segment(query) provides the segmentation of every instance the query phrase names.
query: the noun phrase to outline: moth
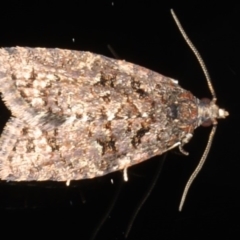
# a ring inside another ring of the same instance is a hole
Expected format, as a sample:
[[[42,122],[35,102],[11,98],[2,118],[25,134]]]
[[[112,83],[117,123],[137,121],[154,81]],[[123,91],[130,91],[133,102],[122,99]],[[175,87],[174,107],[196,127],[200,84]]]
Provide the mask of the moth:
[[[122,60],[113,59],[100,55],[88,52],[56,49],[19,47],[0,48],[0,90],[3,101],[11,113],[11,117],[8,121],[1,135],[0,142],[0,179],[8,181],[43,181],[47,180],[64,181],[76,180],[99,177],[114,171],[125,170],[129,167],[177,147],[184,153],[183,147],[192,138],[194,129],[210,120],[216,126],[216,119],[225,117],[229,114],[215,104],[216,100],[214,93],[212,101],[202,101],[198,99],[190,92],[180,87],[177,81],[145,68]],[[203,164],[210,147],[209,143],[200,164]]]

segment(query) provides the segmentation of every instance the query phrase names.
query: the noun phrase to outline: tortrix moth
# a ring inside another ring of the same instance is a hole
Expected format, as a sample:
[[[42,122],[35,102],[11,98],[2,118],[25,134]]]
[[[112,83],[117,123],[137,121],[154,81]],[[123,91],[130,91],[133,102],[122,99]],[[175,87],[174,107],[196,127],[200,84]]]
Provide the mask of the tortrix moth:
[[[77,180],[102,176],[111,172],[125,169],[178,146],[183,153],[182,147],[192,138],[194,129],[210,120],[216,125],[216,119],[225,117],[229,114],[215,104],[216,99],[214,94],[212,101],[201,101],[188,91],[180,87],[177,81],[145,68],[131,63],[106,57],[88,52],[56,49],[17,47],[0,48],[0,90],[2,98],[12,115],[5,127],[0,140],[0,179],[10,181],[42,181],[46,180],[63,181]],[[203,157],[203,163],[209,150],[209,145]]]

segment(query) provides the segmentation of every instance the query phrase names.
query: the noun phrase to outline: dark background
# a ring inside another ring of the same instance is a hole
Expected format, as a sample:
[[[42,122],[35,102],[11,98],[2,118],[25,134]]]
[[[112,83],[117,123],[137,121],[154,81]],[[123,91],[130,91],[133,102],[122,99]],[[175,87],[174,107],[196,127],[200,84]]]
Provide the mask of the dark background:
[[[185,30],[203,57],[210,73],[218,99],[218,104],[229,111],[230,115],[227,119],[220,121],[210,153],[203,169],[192,186],[182,212],[178,213],[178,206],[185,183],[200,159],[206,145],[210,129],[201,127],[195,131],[193,139],[185,148],[191,154],[187,157],[181,155],[177,149],[169,152],[161,174],[153,191],[137,216],[128,239],[204,239],[208,238],[231,239],[238,239],[240,235],[239,204],[240,200],[239,187],[240,180],[239,145],[239,97],[240,57],[240,34],[239,25],[240,7],[228,0],[224,3],[210,4],[203,1],[170,1],[166,3],[159,1],[115,1],[100,1],[57,2],[45,3],[39,0],[26,4],[15,1],[8,1],[7,5],[1,5],[0,24],[0,47],[18,46],[62,48],[88,51],[112,57],[107,44],[112,46],[121,58],[179,80],[179,84],[199,98],[211,96],[201,69],[193,54],[185,43],[170,14],[170,7],[174,9]],[[55,239],[65,235],[69,239],[89,239],[99,225],[111,204],[116,194],[121,189],[116,204],[98,233],[95,239],[124,239],[124,234],[134,210],[148,190],[162,159],[162,155],[128,169],[129,181],[125,184],[120,171],[103,177],[91,180],[73,181],[69,187],[62,183],[51,182],[13,183],[0,182],[0,203],[1,231],[10,225],[12,230],[8,234],[17,233],[19,237],[39,236],[47,238],[49,234]],[[0,115],[1,128],[5,125],[10,113],[1,104]]]

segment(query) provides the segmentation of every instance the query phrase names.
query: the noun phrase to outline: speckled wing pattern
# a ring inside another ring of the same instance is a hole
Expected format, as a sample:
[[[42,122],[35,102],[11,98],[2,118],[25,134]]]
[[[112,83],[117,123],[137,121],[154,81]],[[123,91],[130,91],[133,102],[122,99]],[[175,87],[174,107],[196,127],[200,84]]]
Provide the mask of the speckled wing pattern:
[[[67,181],[76,179],[92,178],[126,168],[160,154],[184,142],[188,135],[192,134],[197,125],[198,110],[197,106],[199,100],[189,92],[181,88],[175,80],[134,64],[109,58],[88,52],[54,49],[14,47],[0,49],[0,90],[2,98],[12,115],[4,129],[0,141],[0,179],[14,181],[48,180],[61,181]]]

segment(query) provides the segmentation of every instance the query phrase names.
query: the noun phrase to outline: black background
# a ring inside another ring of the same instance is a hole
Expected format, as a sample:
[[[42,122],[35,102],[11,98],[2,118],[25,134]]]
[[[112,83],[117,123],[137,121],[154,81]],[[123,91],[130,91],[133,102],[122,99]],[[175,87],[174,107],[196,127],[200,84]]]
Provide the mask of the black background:
[[[100,1],[57,2],[45,3],[39,0],[26,4],[9,0],[7,5],[1,5],[0,24],[0,47],[18,46],[62,48],[88,51],[112,57],[107,44],[112,46],[121,58],[179,80],[179,84],[184,88],[190,90],[196,97],[211,97],[201,68],[180,34],[170,14],[170,7],[174,9],[185,30],[203,57],[210,73],[218,99],[218,104],[229,111],[230,115],[227,119],[220,121],[210,153],[203,169],[192,186],[182,212],[177,211],[184,185],[201,157],[208,139],[210,129],[201,127],[195,131],[193,138],[184,148],[191,154],[187,157],[180,154],[177,149],[169,152],[162,172],[153,191],[139,213],[127,239],[201,239],[205,238],[238,239],[240,235],[239,206],[240,199],[239,188],[240,179],[239,146],[239,88],[238,84],[240,75],[239,61],[240,51],[240,36],[239,25],[240,7],[228,1],[222,4],[218,0],[217,4],[201,1],[170,1],[166,3],[159,1]],[[148,189],[162,159],[160,155],[128,170],[129,181],[125,184],[120,171],[103,177],[90,180],[73,181],[69,187],[62,183],[50,182],[12,183],[0,182],[0,202],[1,232],[10,225],[12,230],[9,234],[14,234],[15,229],[19,237],[41,236],[45,238],[49,235],[55,238],[65,236],[69,239],[89,239],[99,225],[120,187],[120,192],[116,204],[95,238],[96,239],[124,239],[124,234],[134,210]],[[0,117],[2,129],[10,115],[1,104]]]

